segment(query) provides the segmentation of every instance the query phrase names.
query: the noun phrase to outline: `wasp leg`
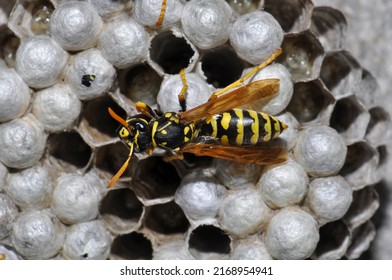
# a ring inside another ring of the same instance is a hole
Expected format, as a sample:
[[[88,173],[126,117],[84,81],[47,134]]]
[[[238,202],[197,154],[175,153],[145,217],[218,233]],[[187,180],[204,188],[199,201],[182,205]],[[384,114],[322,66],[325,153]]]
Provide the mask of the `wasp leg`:
[[[150,118],[158,118],[158,116],[156,112],[148,105],[145,103],[140,101],[135,103],[136,110],[140,113]]]
[[[180,73],[179,73],[182,80],[183,86],[182,90],[181,91],[178,95],[179,105],[180,103],[181,108],[181,112],[185,112],[186,110],[186,106],[185,93],[187,92],[188,88],[188,87],[185,75],[185,70],[183,69],[181,69]]]
[[[213,93],[208,100],[212,100],[232,89],[240,86],[248,79],[257,72],[271,63],[282,53],[282,49],[278,49],[277,51],[260,64],[252,69],[252,70],[243,77],[239,79],[222,89],[218,91]]]
[[[128,166],[131,159],[133,155],[133,145],[130,145],[130,151],[128,156],[122,167],[120,169],[110,181],[108,184],[108,188],[111,188],[114,184],[121,176],[124,172]]]
[[[162,25],[164,18],[166,10],[166,0],[163,0],[162,2],[161,11],[158,19],[155,24],[158,28],[159,27]]]

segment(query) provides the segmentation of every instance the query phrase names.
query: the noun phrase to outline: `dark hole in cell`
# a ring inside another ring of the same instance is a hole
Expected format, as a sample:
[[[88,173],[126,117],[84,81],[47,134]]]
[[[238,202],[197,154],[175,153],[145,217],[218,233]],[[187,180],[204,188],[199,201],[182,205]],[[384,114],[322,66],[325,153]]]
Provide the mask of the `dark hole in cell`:
[[[231,242],[229,236],[221,229],[211,225],[202,225],[193,230],[189,239],[189,248],[199,253],[212,253],[225,254],[229,254],[230,250],[230,244]]]
[[[88,253],[86,253],[82,255],[83,260],[84,259],[88,258]]]
[[[170,234],[181,233],[186,232],[189,226],[189,223],[185,215],[182,210],[177,204],[172,201],[168,203],[155,205],[150,207],[147,211],[145,222],[145,225],[149,228],[157,232],[164,234]]]
[[[373,157],[374,153],[373,152],[368,145],[362,142],[359,142],[348,146],[348,148],[345,162],[340,172],[341,175],[344,176],[354,172]]]
[[[338,132],[344,132],[353,124],[356,119],[360,114],[360,110],[359,105],[355,99],[351,98],[346,98],[338,101],[336,104],[330,120],[330,126]]]
[[[102,199],[100,207],[100,212],[102,216],[115,216],[120,218],[124,220],[132,221],[136,223],[140,218],[142,214],[143,210],[143,206],[141,202],[137,198],[132,190],[128,189],[116,189],[108,192],[106,196]]]
[[[139,196],[148,199],[152,199],[156,198],[173,196],[180,183],[180,177],[177,172],[175,167],[170,163],[165,161],[160,157],[153,156],[143,160],[139,161],[135,172],[134,179],[132,183],[135,191]]]
[[[320,228],[320,239],[314,254],[317,259],[317,256],[322,256],[330,252],[338,250],[343,250],[348,246],[349,240],[349,231],[347,225],[341,220],[340,220],[329,223],[326,224]]]
[[[171,74],[178,74],[182,68],[185,68],[189,65],[190,61],[194,54],[194,51],[184,38],[177,37],[170,32],[165,32],[159,34],[155,36],[151,43],[150,54],[151,59],[161,66],[166,73]]]
[[[7,65],[7,66],[12,68],[15,64],[15,60],[16,52],[20,44],[20,39],[14,35],[12,34],[6,34],[6,31],[2,31],[3,34],[0,34],[0,43],[1,49],[0,56],[4,61]]]
[[[96,156],[96,167],[100,169],[108,172],[114,175],[119,170],[126,160],[129,153],[128,149],[122,142],[116,142],[118,143],[103,146],[97,149]],[[131,160],[128,167],[123,174],[122,177],[126,177],[131,175],[134,166],[135,161]]]
[[[100,98],[90,101],[85,105],[83,117],[87,120],[90,126],[96,129],[100,132],[105,134],[111,137],[116,137],[116,130],[119,126],[119,123],[110,116],[108,112],[109,107],[113,109],[117,114],[123,118],[126,118],[126,114],[124,110],[120,107],[108,96],[103,96],[105,97]]]
[[[81,79],[81,84],[87,87],[90,87],[93,81],[95,80],[96,76],[92,74],[85,74],[87,75],[83,75]]]
[[[244,65],[243,61],[239,58],[235,52],[228,48],[222,48],[217,50],[209,52],[203,55],[202,60],[202,68],[203,72],[207,79],[207,82],[217,88],[225,87],[240,78],[242,73],[244,69]]]
[[[387,162],[388,158],[388,150],[386,146],[384,145],[380,145],[382,146],[377,147],[377,150],[379,154],[379,164],[377,165],[381,166],[385,164]]]
[[[138,260],[151,260],[153,252],[151,241],[146,238],[142,233],[133,232],[132,233],[116,237],[113,242],[111,248],[111,254],[115,255],[123,259]]]
[[[338,84],[348,76],[353,69],[357,69],[360,67],[356,61],[347,52],[343,51],[333,52],[327,53],[324,59],[322,64],[320,73],[320,77],[329,90],[333,90]]]
[[[382,122],[386,122],[390,119],[388,114],[383,108],[379,107],[375,107],[369,110],[369,112],[371,117],[368,125],[366,133],[369,133],[378,123]]]
[[[74,132],[63,132],[58,134],[53,134],[49,136],[49,154],[58,159],[77,167],[85,167],[89,161],[91,154],[91,148],[86,144],[78,133]]]
[[[328,96],[327,93],[324,93],[322,88],[317,83],[312,81],[313,82],[299,82],[294,85],[294,91],[293,96],[288,106],[288,111],[292,113],[296,117],[298,121],[303,122],[308,122],[316,119],[320,112],[327,106],[333,102],[332,97]]]
[[[129,69],[119,70],[119,77],[121,93],[128,97],[130,99],[135,102],[140,101],[152,105],[156,103],[156,97],[159,91],[162,79],[154,70],[147,65],[142,64]]]
[[[296,0],[292,1],[282,0],[266,0],[264,3],[264,10],[269,13],[273,15],[274,17],[279,23],[284,31],[289,32],[296,22],[304,13],[304,9],[308,1],[304,0]]]

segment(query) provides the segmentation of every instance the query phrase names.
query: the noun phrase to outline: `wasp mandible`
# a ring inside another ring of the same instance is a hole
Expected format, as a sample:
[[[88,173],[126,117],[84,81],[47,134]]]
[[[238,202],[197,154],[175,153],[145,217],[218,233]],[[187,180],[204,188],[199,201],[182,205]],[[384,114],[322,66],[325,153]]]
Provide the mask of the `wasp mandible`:
[[[192,153],[199,156],[208,156],[236,161],[243,163],[250,163],[263,165],[280,163],[287,159],[286,150],[280,147],[267,147],[258,144],[278,137],[288,126],[275,117],[261,112],[237,108],[263,98],[271,97],[279,91],[279,79],[266,79],[252,82],[242,87],[243,82],[270,63],[281,53],[281,48],[263,63],[257,66],[246,75],[223,89],[212,94],[207,102],[189,110],[186,110],[185,94],[187,90],[187,85],[184,70],[180,72],[183,84],[183,88],[177,97],[181,107],[181,112],[170,112],[162,113],[154,110],[143,102],[136,102],[136,109],[140,114],[133,116],[126,120],[117,115],[110,107],[108,110],[110,115],[122,125],[117,130],[117,134],[120,139],[129,149],[129,154],[124,164],[108,184],[109,188],[116,182],[126,169],[134,153],[146,152],[150,154],[157,147],[172,151],[180,156],[184,153]]]

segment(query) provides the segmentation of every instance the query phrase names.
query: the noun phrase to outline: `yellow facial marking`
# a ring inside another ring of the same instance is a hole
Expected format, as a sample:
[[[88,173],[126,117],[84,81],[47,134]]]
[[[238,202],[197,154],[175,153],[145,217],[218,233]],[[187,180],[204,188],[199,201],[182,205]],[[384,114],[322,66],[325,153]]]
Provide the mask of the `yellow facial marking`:
[[[226,112],[222,114],[221,125],[225,130],[227,130],[229,126],[231,118],[230,113]]]
[[[123,138],[127,138],[129,135],[129,131],[124,127],[122,127],[119,132],[120,137]]]
[[[165,130],[161,130],[160,132],[164,135],[167,135],[169,133]]]

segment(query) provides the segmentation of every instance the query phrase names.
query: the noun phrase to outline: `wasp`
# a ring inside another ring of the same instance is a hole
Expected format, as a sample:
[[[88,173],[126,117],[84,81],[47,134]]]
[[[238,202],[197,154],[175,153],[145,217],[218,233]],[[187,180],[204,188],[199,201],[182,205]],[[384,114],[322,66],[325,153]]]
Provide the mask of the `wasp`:
[[[287,159],[286,150],[280,147],[269,147],[258,144],[278,137],[288,126],[275,117],[261,112],[236,108],[264,98],[270,97],[279,91],[279,79],[258,80],[242,86],[243,82],[256,72],[270,63],[281,53],[280,49],[263,63],[257,66],[242,78],[229,85],[225,88],[212,94],[208,102],[186,111],[185,93],[188,87],[183,69],[180,73],[184,87],[178,95],[181,111],[162,113],[154,110],[144,102],[136,102],[136,109],[140,113],[125,120],[119,116],[110,108],[108,110],[110,115],[121,124],[116,132],[121,141],[129,148],[129,154],[124,164],[108,184],[109,188],[116,182],[126,169],[134,153],[146,152],[150,155],[155,147],[173,151],[179,158],[185,153],[192,153],[198,156],[208,156],[236,161],[242,163],[250,163],[263,165],[281,163]]]

